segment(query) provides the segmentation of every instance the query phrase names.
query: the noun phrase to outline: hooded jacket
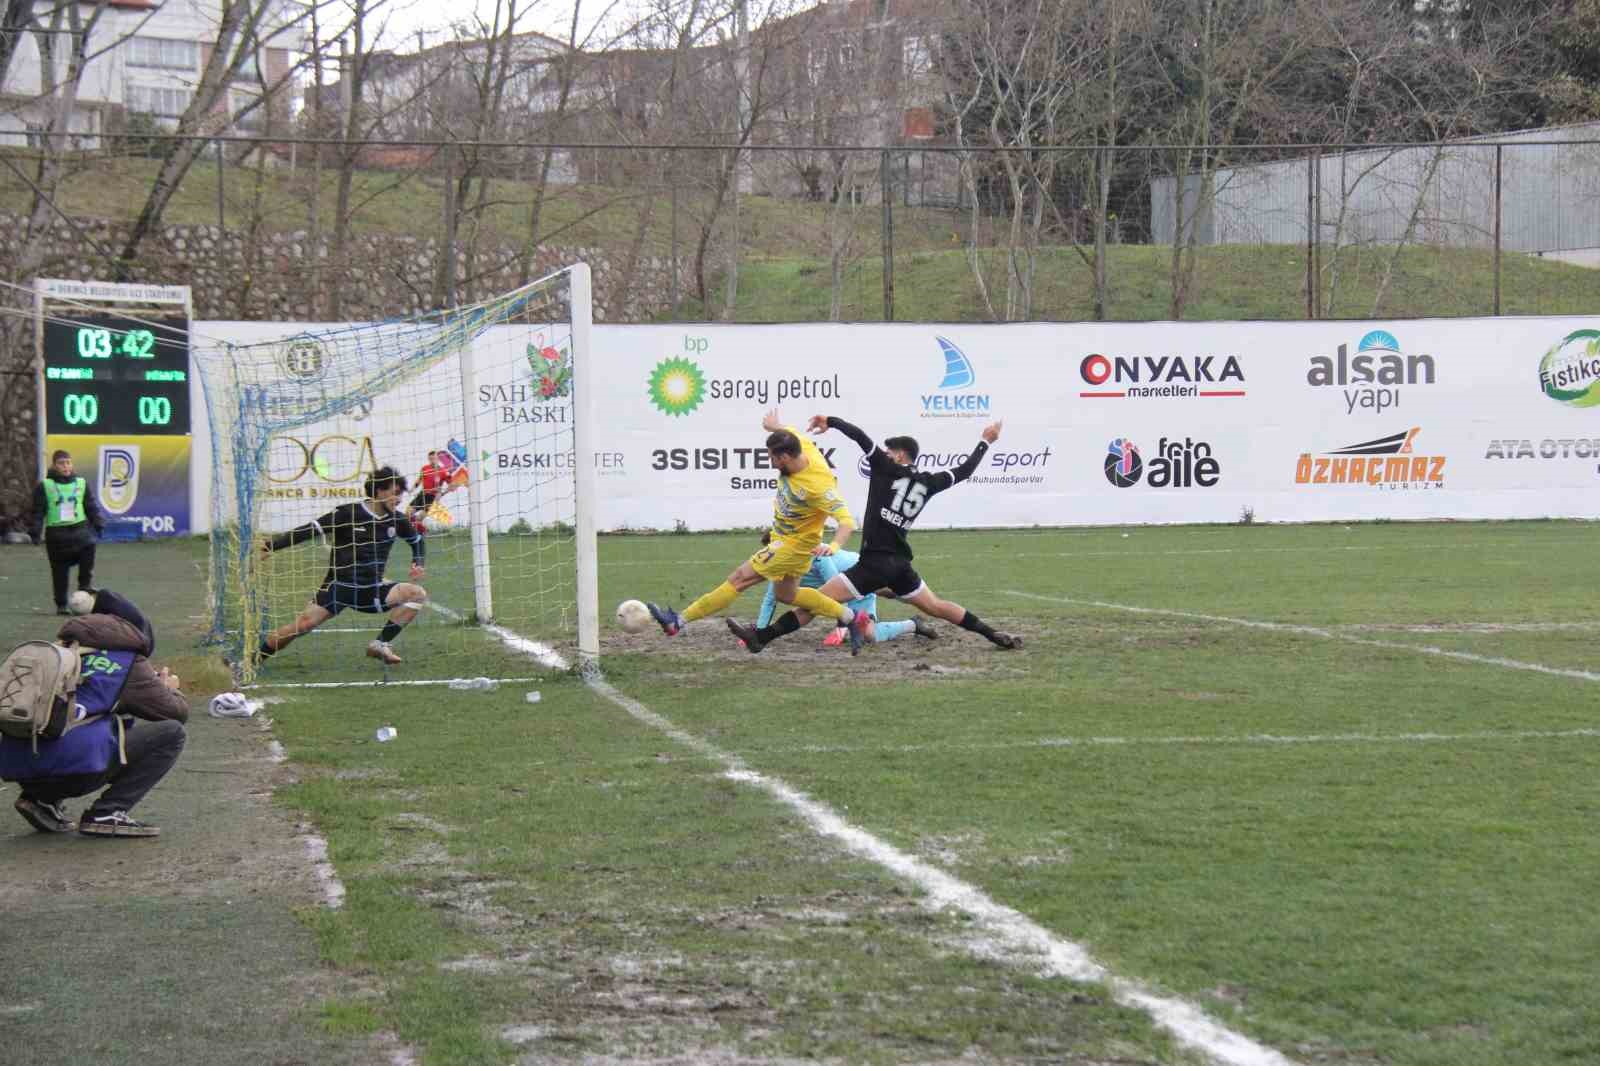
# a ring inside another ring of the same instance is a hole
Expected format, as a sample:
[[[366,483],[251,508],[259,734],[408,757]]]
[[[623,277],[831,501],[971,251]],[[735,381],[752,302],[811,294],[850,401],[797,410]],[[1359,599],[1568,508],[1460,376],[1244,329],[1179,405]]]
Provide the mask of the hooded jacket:
[[[135,653],[115,713],[153,721],[170,720],[186,723],[190,710],[184,697],[163,683],[147,657],[153,646],[153,635],[149,634],[148,623],[134,605],[123,599],[122,604],[146,624],[144,629],[125,618],[109,614],[93,613],[71,619],[60,628],[58,639],[87,647]],[[111,714],[103,720],[76,728],[54,741],[41,742],[35,754],[29,741],[0,736],[0,779],[21,781],[104,772],[118,757],[118,740]]]
[[[29,538],[37,545],[42,534],[52,543],[62,545],[87,545],[103,534],[106,519],[95,495],[92,479],[84,477],[84,491],[83,510],[85,521],[72,525],[46,527],[47,499],[42,481],[36,485],[33,495],[33,511],[29,521]],[[62,484],[68,484],[83,475],[62,476],[52,469],[45,477]]]

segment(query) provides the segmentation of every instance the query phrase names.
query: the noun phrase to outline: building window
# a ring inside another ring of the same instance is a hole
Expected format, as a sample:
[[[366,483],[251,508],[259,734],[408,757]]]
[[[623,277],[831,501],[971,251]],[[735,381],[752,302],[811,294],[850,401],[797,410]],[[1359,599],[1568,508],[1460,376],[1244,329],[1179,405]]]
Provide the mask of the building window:
[[[199,67],[200,51],[199,42],[135,36],[129,40],[128,65],[132,66],[195,71]]]
[[[188,108],[192,95],[188,90],[130,85],[126,91],[126,106],[130,111],[147,113],[162,118],[180,118]]]
[[[919,77],[931,73],[932,66],[927,38],[919,36],[906,36],[902,43],[902,61],[904,74],[908,77]]]
[[[253,96],[231,92],[229,100],[232,124],[238,130],[245,133],[256,134],[264,131],[267,104],[263,104],[242,115],[240,113],[254,101]]]

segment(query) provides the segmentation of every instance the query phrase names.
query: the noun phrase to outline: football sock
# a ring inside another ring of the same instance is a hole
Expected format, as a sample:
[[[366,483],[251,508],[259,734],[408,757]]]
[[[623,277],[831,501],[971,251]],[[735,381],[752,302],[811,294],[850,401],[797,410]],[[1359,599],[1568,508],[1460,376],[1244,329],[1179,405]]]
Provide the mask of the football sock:
[[[959,624],[961,628],[978,633],[993,642],[996,640],[996,632],[968,609]]]
[[[731,583],[724,581],[719,586],[690,603],[681,613],[681,617],[684,622],[690,622],[720,612],[734,602],[739,597],[739,592]]]
[[[384,626],[379,635],[378,640],[384,643],[390,643],[402,630],[404,626],[391,620]]]
[[[277,650],[269,646],[266,641],[263,641],[259,649],[258,657],[264,659],[273,656]]]
[[[800,629],[801,625],[795,612],[791,610],[786,612],[769,625],[757,630],[757,636],[763,644],[768,643]]]
[[[852,614],[848,608],[815,589],[802,587],[796,590],[795,598],[792,602],[793,607],[805,610],[815,616],[824,617],[837,621],[848,620]]]
[[[875,625],[875,642],[880,643],[891,641],[908,634],[914,632],[915,624],[913,620],[903,620],[901,621],[888,622],[878,621]]]

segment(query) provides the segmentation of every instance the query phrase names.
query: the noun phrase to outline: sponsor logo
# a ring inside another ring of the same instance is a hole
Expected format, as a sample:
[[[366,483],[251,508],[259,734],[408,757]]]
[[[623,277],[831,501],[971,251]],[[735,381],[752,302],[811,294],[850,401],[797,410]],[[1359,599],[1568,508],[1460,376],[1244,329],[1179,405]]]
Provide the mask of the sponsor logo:
[[[1545,438],[1536,442],[1530,439],[1495,439],[1488,442],[1484,459],[1529,460],[1546,460],[1589,459],[1600,458],[1600,438]]]
[[[313,439],[278,434],[270,439],[265,477],[269,485],[264,494],[267,499],[330,499],[355,500],[364,498],[364,478],[379,468],[370,435],[357,438],[340,434],[331,434]]]
[[[1091,388],[1078,394],[1085,398],[1207,398],[1240,397],[1246,396],[1245,379],[1237,356],[1112,356],[1096,353],[1084,357],[1080,363],[1080,377]]]
[[[524,355],[529,378],[478,386],[477,399],[480,410],[497,409],[496,422],[498,426],[565,424],[570,421],[570,401],[573,385],[573,367],[570,337],[549,342],[543,333],[536,333],[532,343],[526,344]]]
[[[771,465],[770,455],[765,447],[736,447],[708,446],[691,448],[654,449],[651,453],[651,469],[657,471],[747,472],[752,471],[767,471],[765,476],[752,477],[735,474],[729,477],[729,488],[736,491],[774,491],[780,487],[779,476]],[[818,447],[831,469],[835,469],[834,457],[836,447]]]
[[[279,354],[279,360],[285,372],[290,376],[301,381],[314,381],[324,376],[330,362],[330,354],[322,341],[308,334],[289,339]]]
[[[1585,408],[1600,405],[1600,330],[1584,329],[1571,332],[1544,354],[1539,365],[1539,386],[1548,398],[1572,407]]]
[[[687,415],[698,407],[705,397],[705,377],[698,364],[681,356],[660,361],[652,372],[647,386],[650,402],[664,414],[675,417]]]
[[[999,483],[1014,484],[1019,483],[1036,484],[1044,481],[1043,471],[1048,465],[1052,452],[1050,445],[1036,451],[989,451],[985,462],[981,463],[968,480],[971,484]],[[919,455],[914,465],[916,469],[926,471],[950,470],[966,462],[971,453],[948,453],[926,452]],[[871,468],[864,454],[857,463],[857,472],[860,477],[870,480]]]
[[[838,374],[824,377],[790,377],[770,378],[713,376],[690,356],[676,355],[658,362],[647,379],[646,391],[649,402],[662,413],[671,417],[687,416],[707,401],[751,402],[763,409],[795,400],[837,399],[842,396]],[[709,349],[710,339],[691,335],[684,338],[684,349],[692,355],[702,355]]]
[[[1341,390],[1348,416],[1358,409],[1376,413],[1400,406],[1403,386],[1432,385],[1435,381],[1435,364],[1432,356],[1424,354],[1403,354],[1394,335],[1385,330],[1373,330],[1364,335],[1358,343],[1356,356],[1350,356],[1346,345],[1340,344],[1334,356],[1312,356],[1306,378],[1308,385],[1315,387],[1337,387]]]
[[[1414,427],[1407,431],[1321,453],[1301,453],[1296,464],[1295,483],[1301,485],[1360,485],[1393,490],[1442,488],[1444,483],[1446,456],[1418,454],[1414,444],[1421,427]]]
[[[1107,481],[1117,488],[1130,488],[1142,482],[1150,488],[1211,488],[1220,480],[1221,466],[1209,443],[1186,437],[1181,440],[1161,437],[1148,460],[1144,459],[1138,446],[1128,438],[1116,438],[1109,443],[1102,465]]]
[[[176,525],[175,518],[170,515],[156,515],[152,516],[138,516],[137,520],[141,523],[141,535],[148,535],[160,533],[171,534],[176,533]]]
[[[133,444],[99,445],[98,462],[97,495],[102,506],[111,514],[125,515],[137,501],[141,462],[139,445]]]
[[[1124,438],[1117,438],[1110,442],[1103,466],[1105,475],[1110,483],[1119,488],[1127,488],[1139,482],[1143,472],[1143,462],[1136,444],[1132,441]]]
[[[572,357],[570,338],[562,340],[559,345],[548,344],[542,333],[535,335],[534,342],[526,346],[526,355],[532,379],[541,398],[549,400],[570,397],[572,388]]]
[[[991,398],[989,394],[975,391],[976,373],[969,357],[954,343],[943,337],[935,337],[944,359],[944,371],[936,392],[920,395],[922,418],[985,418],[990,412]]]
[[[651,452],[651,469],[658,471],[673,471],[772,470],[770,455],[766,447],[735,447],[707,446],[709,447],[656,449]],[[819,446],[819,450],[831,468],[835,468],[833,457],[837,448]]]

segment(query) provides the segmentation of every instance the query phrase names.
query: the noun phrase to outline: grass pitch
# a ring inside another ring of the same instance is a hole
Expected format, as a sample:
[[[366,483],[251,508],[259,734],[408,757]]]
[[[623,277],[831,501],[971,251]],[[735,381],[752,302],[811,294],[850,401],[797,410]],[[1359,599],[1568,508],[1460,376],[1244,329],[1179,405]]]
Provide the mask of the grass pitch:
[[[1467,1066],[1600,1061],[1600,908],[1592,891],[1600,875],[1600,676],[1591,654],[1600,614],[1558,562],[1582,557],[1595,532],[1582,522],[919,532],[917,566],[937,591],[1029,641],[1010,654],[941,623],[939,640],[820,651],[817,625],[751,657],[712,619],[673,639],[605,630],[606,677],[644,716],[474,630],[440,663],[418,654],[429,676],[541,677],[477,693],[427,687],[280,689],[271,714],[301,778],[278,799],[308,813],[326,837],[349,902],[307,915],[328,961],[383,991],[326,1000],[323,1023],[338,1033],[393,1029],[430,1063],[603,1059],[746,1062],[1188,1062],[1199,1058],[1102,984],[1070,983],[986,939],[980,914],[922,907],[924,889],[822,835],[803,814],[729,773],[726,760],[802,793],[883,844],[952,876],[1090,952],[1114,974],[1198,1005],[1223,1024],[1298,1061]],[[718,581],[751,549],[748,535],[602,538],[602,610],[629,596],[683,604]],[[173,614],[202,615],[192,593],[164,583],[204,554],[194,543],[104,548],[102,579]],[[351,633],[310,636],[267,666],[263,683],[375,675]],[[0,552],[7,588],[48,602],[42,558]],[[428,644],[420,628],[397,645],[408,657]],[[372,739],[380,723],[399,729],[391,744]]]

